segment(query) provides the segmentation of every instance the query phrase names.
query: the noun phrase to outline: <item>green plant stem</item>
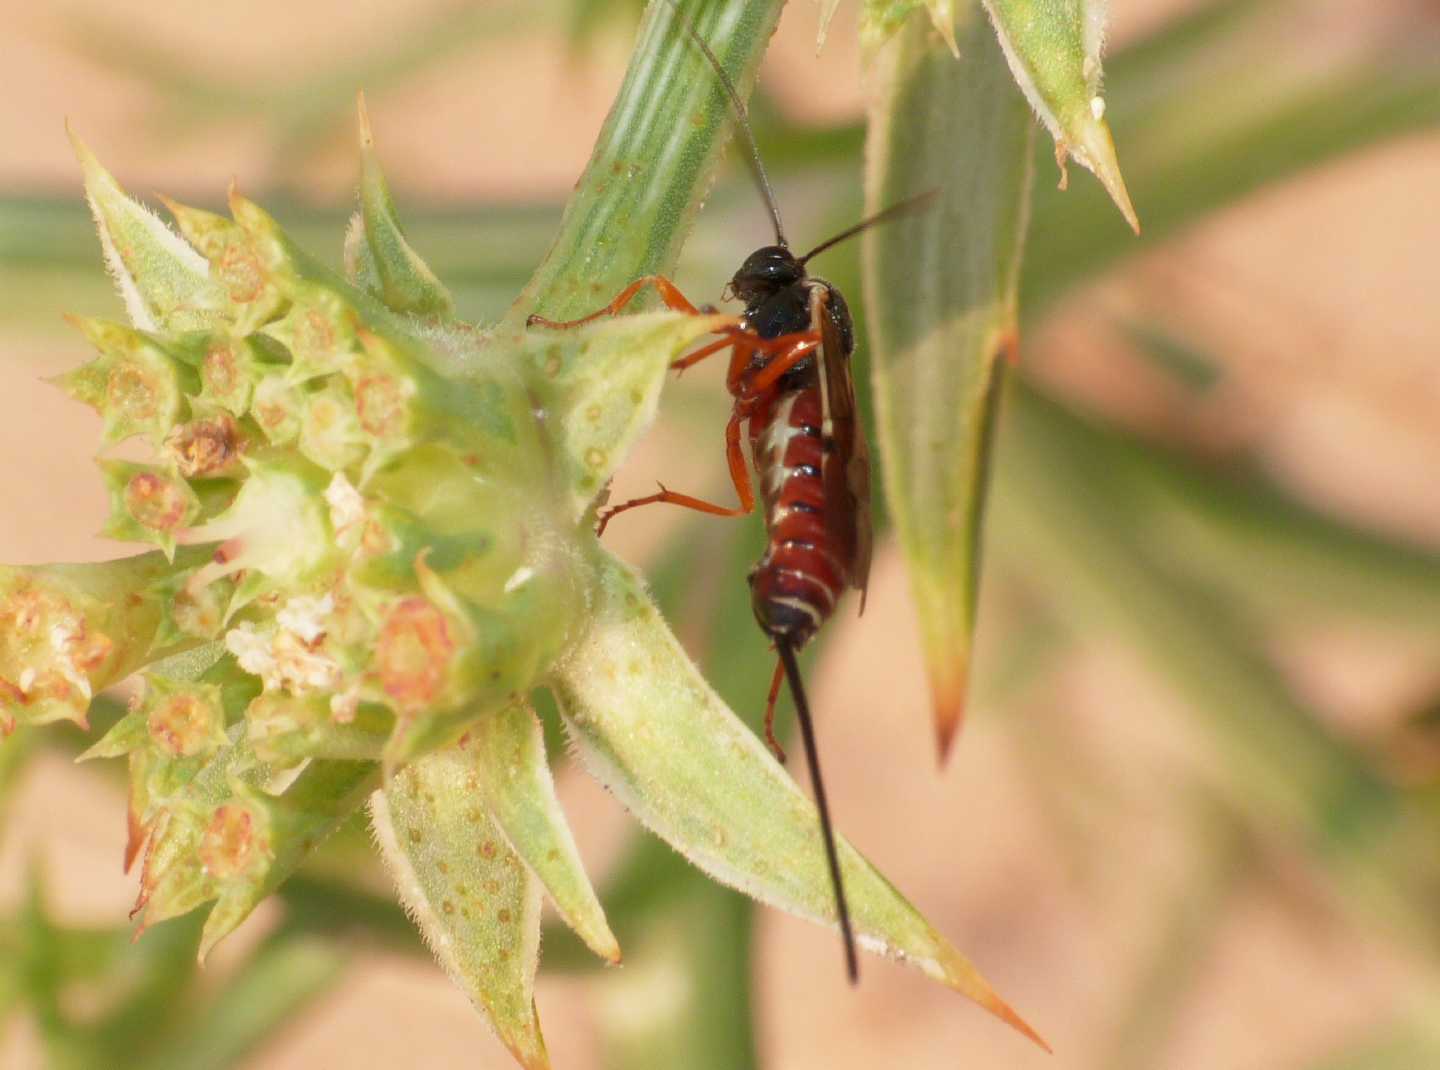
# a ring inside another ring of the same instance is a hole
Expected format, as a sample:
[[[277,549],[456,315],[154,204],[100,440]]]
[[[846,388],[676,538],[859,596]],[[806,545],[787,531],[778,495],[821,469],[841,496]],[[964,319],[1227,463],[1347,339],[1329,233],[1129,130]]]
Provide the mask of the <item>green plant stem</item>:
[[[715,76],[668,2],[652,3],[642,23],[627,74],[586,169],[566,207],[559,234],[543,262],[506,316],[515,326],[534,311],[559,319],[587,314],[611,299],[620,289],[643,274],[670,272],[710,185],[730,119],[728,100]],[[702,0],[681,5],[700,36],[706,41],[743,97],[747,95],[783,6],[783,0]]]
[[[729,104],[713,72],[668,3],[653,3],[644,18],[626,78],[575,193],[568,203],[555,244],[505,318],[516,327],[532,311],[564,319],[591,312],[640,275],[671,272],[712,179],[730,120]],[[691,1065],[739,1070],[756,1064],[751,1013],[749,950],[753,909],[748,902],[684,867],[674,874],[681,893],[668,911],[669,923],[646,916],[646,936],[628,957],[628,970],[641,980],[648,964],[661,971],[678,971],[687,980],[672,983],[691,994],[668,1015],[647,1014],[643,1037],[625,1034],[624,990],[606,996],[607,1066],[636,1067],[675,1065],[665,1051]],[[683,8],[741,93],[746,96],[783,6],[782,0],[685,3]],[[678,922],[685,939],[667,939],[664,929]]]
[[[284,1024],[296,1020],[311,1002],[336,983],[345,966],[345,954],[329,942],[286,934],[267,943],[236,973],[203,1013],[187,1016],[187,1025],[146,1065],[148,1070],[222,1070],[236,1065],[247,1054],[271,1039]]]

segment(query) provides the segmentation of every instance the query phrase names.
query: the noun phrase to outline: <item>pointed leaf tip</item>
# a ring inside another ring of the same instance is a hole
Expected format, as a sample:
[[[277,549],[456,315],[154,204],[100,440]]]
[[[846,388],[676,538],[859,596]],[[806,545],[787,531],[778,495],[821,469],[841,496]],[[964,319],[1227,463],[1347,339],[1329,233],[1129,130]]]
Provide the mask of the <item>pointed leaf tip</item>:
[[[130,198],[80,138],[67,117],[65,127],[82,170],[86,198],[95,221],[106,265],[116,284],[132,325],[139,329],[189,330],[211,325],[224,305],[222,290],[210,279],[207,261],[151,211]]]
[[[872,212],[938,187],[933,209],[870,231],[861,238],[877,430],[885,476],[883,483],[907,567],[931,695],[938,759],[942,764],[963,722],[982,572],[984,517],[1005,368],[1017,350],[1017,293],[1033,171],[1035,123],[1013,86],[1006,61],[984,16],[976,9],[958,23],[961,64],[954,61],[928,26],[913,19],[879,55],[875,64],[867,141],[867,206]],[[988,146],[981,158],[959,171],[954,165],[976,143]],[[935,109],[916,107],[919,100],[949,101],[943,120]],[[912,270],[903,278],[887,267],[903,260]],[[909,284],[915,276],[932,281],[923,288]]]
[[[956,14],[953,0],[926,0],[926,7],[934,29],[939,35],[954,58],[960,59],[961,55],[955,32]]]
[[[472,755],[479,769],[478,790],[492,817],[521,858],[546,888],[563,919],[597,955],[614,965],[620,961],[620,949],[589,880],[554,789],[539,721],[527,703],[516,703],[478,720],[459,745]]]
[[[714,878],[771,905],[833,928],[835,909],[815,808],[757,737],[715,695],[668,629],[636,577],[615,559],[602,560],[601,587],[590,632],[558,670],[553,687],[572,739],[586,765],[644,824]],[[1027,1036],[1037,1036],[994,991],[963,955],[940,936],[879,872],[843,839],[836,837],[854,927],[862,948],[901,960],[969,998]]]
[[[1129,195],[1118,160],[1112,134],[1109,127],[1102,119],[1093,118],[1089,121],[1080,121],[1075,130],[1080,139],[1068,145],[1068,154],[1087,169],[1096,175],[1136,236],[1141,233],[1141,226]],[[1063,175],[1063,158],[1067,148],[1065,141],[1057,141],[1057,158],[1061,160]],[[1103,114],[1103,99],[1097,96],[1091,102],[1100,102],[1101,106],[1098,110]]]
[[[346,259],[352,275],[394,311],[427,317],[445,319],[454,316],[454,303],[451,294],[407,240],[375,149],[375,140],[365,97],[360,91],[356,103],[362,168],[359,191],[360,212],[347,239]]]
[[[371,150],[374,146],[374,141],[365,94],[363,89],[357,91],[356,99],[357,119],[360,145],[363,150]]]
[[[953,670],[945,670],[932,666],[929,673],[932,696],[932,706],[937,748],[937,762],[942,767],[946,764],[955,741],[965,721],[968,676],[967,667],[962,661]]]
[[[481,775],[475,755],[456,745],[421,757],[393,774],[371,800],[372,820],[381,851],[404,904],[443,968],[483,1015],[518,1062],[534,1070],[548,1070],[549,1062],[532,996],[539,950],[540,908],[539,885],[475,795]]]
[[[1066,187],[1065,154],[1096,174],[1129,225],[1138,234],[1141,227],[1123,181],[1110,129],[1104,119],[1105,102],[1101,92],[1101,53],[1106,12],[1104,0],[1076,0],[1063,4],[1044,4],[1029,0],[983,0],[1015,81],[1056,142],[1061,169],[1060,189]]]
[[[989,983],[968,960],[947,945],[949,956],[942,959],[943,981],[947,986],[971,999],[984,1009],[1030,1040],[1049,1054],[1053,1054],[1053,1049],[1040,1033],[1023,1018],[1011,1005],[996,993]]]

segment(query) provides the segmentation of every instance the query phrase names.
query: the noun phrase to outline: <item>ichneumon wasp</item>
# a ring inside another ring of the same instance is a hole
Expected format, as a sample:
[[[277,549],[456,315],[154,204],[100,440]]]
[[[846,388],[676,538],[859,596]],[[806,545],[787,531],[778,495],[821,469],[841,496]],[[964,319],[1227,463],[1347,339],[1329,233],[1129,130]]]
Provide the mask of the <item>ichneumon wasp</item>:
[[[599,514],[599,533],[619,512],[662,501],[716,515],[739,516],[753,512],[757,498],[741,444],[747,434],[768,536],[766,551],[748,575],[755,616],[779,655],[767,699],[765,730],[769,746],[783,763],[785,756],[773,733],[774,708],[782,680],[788,680],[810,770],[850,982],[858,980],[856,948],[820,766],[811,714],[796,655],[828,619],[846,588],[859,590],[862,609],[871,556],[869,459],[855,401],[851,364],[856,341],[845,299],[834,286],[806,271],[811,258],[875,224],[923,207],[935,196],[934,191],[890,207],[796,257],[788,245],[775,198],[737,90],[709,46],[673,0],[666,0],[714,71],[729,100],[775,232],[775,243],[752,252],[731,279],[722,296],[744,302],[744,313],[719,338],[673,363],[679,372],[720,351],[731,350],[726,385],[735,402],[725,434],[729,472],[740,502],[735,508],[668,490],[622,503]],[[573,328],[620,311],[647,287],[653,287],[667,308],[691,314],[701,313],[668,278],[651,274],[635,280],[602,309],[576,320],[559,322],[532,315],[527,323],[554,329]]]

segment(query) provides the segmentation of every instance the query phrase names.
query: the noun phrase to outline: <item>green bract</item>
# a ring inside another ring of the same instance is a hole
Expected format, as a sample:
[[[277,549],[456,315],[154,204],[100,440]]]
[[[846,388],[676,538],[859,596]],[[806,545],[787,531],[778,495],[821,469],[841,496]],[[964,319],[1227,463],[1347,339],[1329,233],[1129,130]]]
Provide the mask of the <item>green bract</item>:
[[[6,730],[64,718],[84,724],[92,695],[136,670],[148,670],[131,709],[85,756],[128,758],[131,778],[129,861],[144,856],[137,909],[145,926],[213,902],[200,944],[202,957],[370,797],[379,840],[402,897],[442,962],[525,1066],[548,1065],[532,1000],[542,889],[592,950],[613,963],[621,956],[556,799],[530,691],[553,687],[586,762],[655,830],[700,867],[766,901],[831,925],[834,912],[813,808],[768,753],[705,685],[631,575],[599,547],[593,514],[616,467],[653,416],[670,363],[691,343],[734,321],[719,315],[638,314],[567,332],[472,326],[457,319],[447,292],[404,239],[362,112],[362,197],[346,240],[347,279],[300,252],[265,210],[232,190],[229,217],[170,203],[180,237],[128,197],[78,141],[88,197],[131,324],[76,321],[101,356],[60,383],[102,415],[105,444],[140,439],[146,460],[101,459],[112,502],[107,534],[159,549],[117,562],[0,569],[0,717]],[[856,852],[844,855],[857,923],[866,947],[907,960],[1035,1036],[973,969]]]
[[[1061,188],[1066,187],[1065,164],[1067,156],[1095,173],[1130,226],[1139,233],[1139,223],[1120,170],[1110,129],[1105,119],[1106,105],[1101,86],[1102,72],[1101,57],[1108,14],[1108,0],[983,0],[1018,85],[1055,140],[1057,162],[1061,168]]]
[[[870,330],[877,424],[890,511],[908,562],[930,682],[939,750],[943,758],[962,722],[970,675],[980,573],[980,535],[1006,360],[1018,357],[1018,285],[1032,179],[1033,123],[983,15],[971,6],[954,26],[948,40],[959,43],[964,60],[958,61],[922,20],[914,19],[874,51],[866,183],[872,211],[934,188],[941,192],[931,217],[902,219],[864,235],[865,304]],[[946,107],[926,107],[926,100],[950,101]]]

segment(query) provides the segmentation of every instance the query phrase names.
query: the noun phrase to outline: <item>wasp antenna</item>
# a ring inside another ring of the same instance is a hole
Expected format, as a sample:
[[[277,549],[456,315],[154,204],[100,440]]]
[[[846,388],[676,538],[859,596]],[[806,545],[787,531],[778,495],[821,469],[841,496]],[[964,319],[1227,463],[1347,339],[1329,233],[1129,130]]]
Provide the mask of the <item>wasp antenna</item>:
[[[773,223],[778,246],[789,247],[784,234],[779,209],[748,120],[748,112],[733,83],[711,49],[700,35],[693,22],[681,8],[677,0],[665,0],[685,27],[694,42],[708,60],[730,100],[737,120],[738,129],[748,149],[752,171]]]
[[[909,214],[927,209],[939,195],[941,190],[936,188],[899,202],[863,220],[822,243],[803,256],[799,262],[803,265],[811,258],[871,227]]]
[[[775,644],[789,684],[800,727],[818,811],[844,949],[848,979],[852,985],[858,983],[858,964],[855,940],[838,859],[836,844],[820,767],[812,720],[797,661],[795,649],[785,638],[777,637]]]

